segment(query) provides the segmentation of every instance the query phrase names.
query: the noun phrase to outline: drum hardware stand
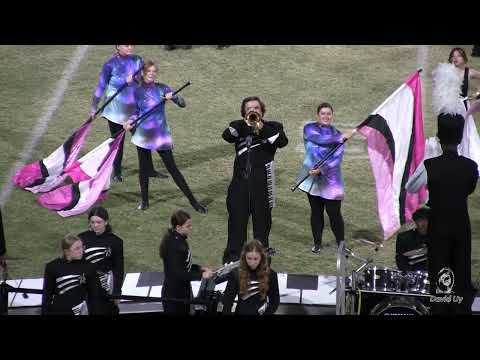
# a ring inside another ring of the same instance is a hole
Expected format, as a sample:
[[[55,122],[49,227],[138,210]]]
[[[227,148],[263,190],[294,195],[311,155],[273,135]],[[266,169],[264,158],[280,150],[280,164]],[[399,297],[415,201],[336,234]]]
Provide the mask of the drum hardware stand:
[[[352,272],[352,289],[355,290],[356,280],[356,274],[357,274],[365,267],[373,262],[373,258],[364,259],[354,254],[350,249],[346,248],[344,248],[344,255],[347,260],[350,255],[351,257],[357,259],[364,263],[357,269]],[[329,295],[333,294],[336,290],[336,288],[334,288],[329,294]]]
[[[12,280],[9,277],[7,259],[2,259],[0,262],[0,266],[2,277],[1,275],[0,292],[0,315],[8,315],[8,297],[9,291],[13,293],[16,288],[6,283],[8,280]],[[28,299],[29,297],[26,292],[21,294],[24,299]],[[17,258],[11,258],[8,260],[20,260]],[[20,281],[20,285],[15,286],[20,287],[22,281]]]
[[[0,315],[8,315],[8,297],[9,291],[13,289],[12,285],[7,284],[8,276],[8,269],[6,261],[2,261],[2,263],[0,263],[0,268],[2,268],[2,281],[0,284]]]
[[[346,264],[346,259],[345,242],[341,241],[338,246],[337,253],[337,269],[336,288],[333,290],[336,290],[336,315],[345,315],[345,286]]]
[[[337,286],[329,293],[330,295],[334,292],[337,291],[336,302],[336,315],[346,315],[346,291],[345,287],[346,267],[346,259],[351,256],[353,258],[362,262],[359,268],[358,268],[352,272],[352,282],[351,286],[352,290],[356,290],[357,274],[368,265],[373,262],[373,258],[365,259],[357,255],[351,250],[345,247],[345,242],[341,241],[338,247],[337,254]],[[352,314],[355,306],[354,301],[351,301],[351,296],[349,296],[349,310]],[[378,247],[376,247],[374,251],[378,252]]]

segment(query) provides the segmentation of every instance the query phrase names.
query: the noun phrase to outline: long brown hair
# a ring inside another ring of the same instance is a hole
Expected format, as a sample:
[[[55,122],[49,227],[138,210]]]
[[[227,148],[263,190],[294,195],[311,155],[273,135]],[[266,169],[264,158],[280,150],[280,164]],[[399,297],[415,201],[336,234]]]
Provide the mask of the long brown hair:
[[[456,47],[452,49],[449,54],[449,58],[448,59],[449,63],[452,63],[452,59],[455,51],[457,51],[464,60],[465,64],[468,62],[468,58],[466,53],[464,49],[457,47]]]
[[[107,224],[105,228],[105,233],[111,233],[112,231],[112,227],[109,221],[109,216],[108,211],[104,208],[100,206],[98,206],[91,209],[88,215],[88,221],[90,221],[91,217],[95,216],[99,217],[105,221],[107,222]]]
[[[145,62],[142,70],[141,84],[144,84],[144,77],[146,73],[150,67],[154,67],[158,73],[158,68],[155,63],[151,60],[149,60]]]
[[[255,270],[259,284],[259,289],[262,300],[265,300],[269,287],[269,280],[270,270],[266,253],[264,248],[260,241],[256,240],[252,240],[244,245],[240,258],[239,275],[239,292],[242,297],[248,293],[248,286],[249,276],[251,272],[246,260],[246,254],[252,252],[257,252],[261,257],[260,263]]]
[[[165,259],[167,255],[166,244],[167,240],[171,237],[172,232],[176,229],[176,226],[183,226],[187,220],[191,219],[190,214],[186,211],[182,209],[178,209],[171,215],[170,222],[170,226],[165,232],[161,241],[159,248],[159,254],[162,259]]]

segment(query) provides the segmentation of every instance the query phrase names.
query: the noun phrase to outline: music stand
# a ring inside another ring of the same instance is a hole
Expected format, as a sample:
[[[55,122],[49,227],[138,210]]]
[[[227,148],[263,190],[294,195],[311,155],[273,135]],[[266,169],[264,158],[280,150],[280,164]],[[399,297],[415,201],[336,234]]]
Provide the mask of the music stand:
[[[302,304],[302,300],[303,290],[318,290],[318,276],[313,275],[291,274],[287,274],[287,280],[286,289],[300,289],[300,304]]]

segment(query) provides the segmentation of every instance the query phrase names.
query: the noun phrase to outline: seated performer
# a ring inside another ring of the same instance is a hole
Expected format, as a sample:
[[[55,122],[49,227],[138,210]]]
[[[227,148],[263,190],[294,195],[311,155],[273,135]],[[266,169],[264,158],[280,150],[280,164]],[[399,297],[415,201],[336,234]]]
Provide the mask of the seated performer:
[[[242,120],[237,120],[230,123],[228,128],[224,130],[222,137],[225,141],[235,144],[236,157],[234,163],[233,176],[229,187],[226,201],[228,213],[228,238],[227,245],[223,258],[224,263],[238,260],[243,245],[247,239],[247,227],[250,215],[252,216],[254,238],[260,239],[264,247],[269,247],[269,237],[272,221],[272,209],[275,204],[275,189],[274,156],[277,149],[284,147],[288,144],[288,140],[283,129],[283,125],[279,122],[264,120],[265,111],[265,104],[257,97],[248,97],[242,100],[241,109]]]
[[[63,257],[53,260],[46,265],[44,277],[44,291],[42,301],[42,314],[47,315],[75,315],[98,314],[98,304],[100,284],[96,274],[94,265],[82,260],[83,252],[83,244],[81,239],[75,235],[67,234],[61,242],[61,246],[63,253]]]
[[[119,313],[118,304],[120,300],[111,300],[108,295],[121,295],[124,273],[123,240],[113,234],[107,210],[102,207],[95,207],[90,210],[88,216],[89,226],[90,230],[79,234],[84,244],[84,260],[95,265],[97,274],[102,288],[100,292],[99,305],[99,313],[105,315],[115,315]]]
[[[136,104],[137,108],[132,117],[123,127],[127,130],[131,130],[135,124],[136,119],[158,105],[161,104],[156,110],[145,118],[141,122],[135,130],[131,142],[136,145],[140,168],[139,177],[142,201],[138,207],[139,210],[146,210],[149,206],[149,198],[148,194],[149,186],[149,174],[152,170],[152,151],[157,151],[176,184],[188,199],[193,208],[202,214],[207,214],[207,208],[199,203],[192,193],[183,176],[176,166],[172,151],[173,147],[173,142],[170,128],[168,125],[165,110],[165,103],[170,100],[178,106],[182,108],[186,106],[184,99],[178,95],[173,96],[173,90],[167,85],[155,82],[157,77],[158,69],[152,61],[147,61],[143,69],[143,79],[141,85],[136,89],[135,94]]]
[[[223,314],[231,314],[234,300],[238,295],[238,302],[235,310],[235,314],[240,315],[271,315],[275,313],[279,305],[280,301],[278,281],[277,273],[270,268],[269,264],[269,260],[262,244],[256,239],[245,244],[242,250],[239,267],[230,273],[228,281],[223,297]]]
[[[404,271],[427,271],[427,259],[426,250],[428,238],[427,234],[428,226],[428,218],[429,210],[426,208],[419,208],[412,216],[417,228],[398,234],[396,242],[396,263],[399,270]]]

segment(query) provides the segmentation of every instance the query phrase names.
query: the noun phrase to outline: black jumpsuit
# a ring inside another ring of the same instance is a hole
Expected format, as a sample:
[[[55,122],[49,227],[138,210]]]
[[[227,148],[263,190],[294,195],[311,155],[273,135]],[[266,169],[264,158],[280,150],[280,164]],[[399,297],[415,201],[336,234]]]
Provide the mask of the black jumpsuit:
[[[95,271],[95,266],[83,260],[75,260],[69,261],[64,258],[57,258],[46,265],[44,277],[44,292],[42,300],[42,314],[49,315],[80,315],[82,302],[86,301],[89,314],[98,314],[99,283]]]
[[[230,143],[234,143],[236,154],[232,179],[228,189],[226,202],[229,215],[228,222],[228,241],[223,260],[224,263],[239,260],[242,246],[247,241],[247,229],[250,213],[252,217],[254,238],[260,240],[265,247],[269,246],[269,235],[272,222],[271,213],[275,200],[275,181],[274,156],[277,149],[289,144],[281,123],[273,121],[265,121],[262,129],[257,136],[253,132],[252,127],[248,126],[244,120],[238,120],[230,123],[229,127],[223,132],[223,139]]]
[[[468,209],[467,198],[475,189],[478,178],[477,164],[471,160],[450,151],[438,157],[429,159],[424,162],[428,177],[429,205],[431,210],[428,228],[428,257],[431,294],[438,297],[446,295],[437,291],[437,283],[439,272],[446,267],[450,268],[454,273],[454,281],[453,294],[463,297],[462,304],[450,305],[440,302],[432,302],[432,310],[433,314],[456,313],[470,313],[473,300],[473,295],[471,285],[471,230]]]
[[[270,269],[269,280],[269,286],[266,299],[262,300],[259,290],[256,272],[250,272],[249,276],[248,291],[246,296],[240,296],[239,291],[239,270],[236,269],[229,274],[229,278],[223,297],[223,314],[230,314],[235,297],[238,295],[238,302],[235,310],[235,314],[240,315],[260,315],[259,309],[266,304],[265,315],[271,315],[275,313],[279,305],[280,301],[278,282],[278,277],[276,272]]]
[[[100,313],[106,315],[113,315],[118,314],[118,308],[114,302],[109,298],[109,294],[116,295],[121,295],[122,286],[124,278],[123,240],[110,232],[105,232],[101,235],[97,235],[92,231],[87,231],[78,235],[82,240],[85,247],[84,254],[84,259],[88,262],[94,264],[96,268],[96,272],[102,288],[100,291],[101,295],[99,299]],[[111,288],[107,282],[108,274],[111,270],[113,274],[113,288]]]
[[[169,237],[166,241],[166,256],[163,260],[165,277],[162,289],[162,297],[167,298],[191,300],[192,294],[191,281],[200,280],[202,272],[200,266],[192,263],[192,256],[186,237],[174,231],[169,230]],[[190,304],[184,304],[177,302],[163,301],[164,313],[171,315],[188,315],[190,312]]]

